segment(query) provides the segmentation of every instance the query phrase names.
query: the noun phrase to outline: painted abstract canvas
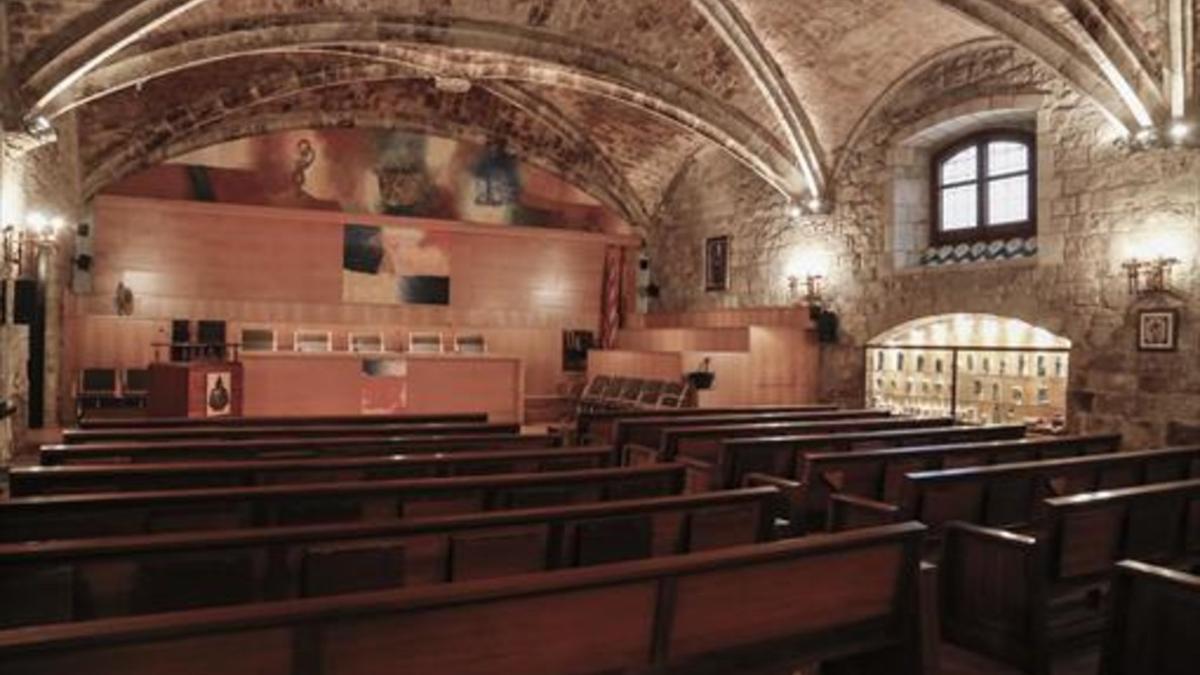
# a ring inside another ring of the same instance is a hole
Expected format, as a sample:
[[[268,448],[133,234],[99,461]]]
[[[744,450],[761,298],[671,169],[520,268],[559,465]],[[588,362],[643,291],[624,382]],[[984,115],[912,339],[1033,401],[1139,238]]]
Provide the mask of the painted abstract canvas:
[[[416,228],[349,224],[344,226],[343,249],[343,300],[351,303],[449,305],[451,300],[449,239],[443,235]]]

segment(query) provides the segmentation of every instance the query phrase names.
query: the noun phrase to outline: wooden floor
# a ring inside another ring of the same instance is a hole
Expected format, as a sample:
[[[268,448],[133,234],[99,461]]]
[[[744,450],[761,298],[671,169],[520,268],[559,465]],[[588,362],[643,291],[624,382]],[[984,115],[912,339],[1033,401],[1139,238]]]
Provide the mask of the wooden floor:
[[[942,650],[940,675],[1022,675],[1020,670],[996,662],[972,652],[944,644]],[[1098,647],[1066,655],[1055,663],[1054,675],[1096,675],[1099,671],[1100,654]]]

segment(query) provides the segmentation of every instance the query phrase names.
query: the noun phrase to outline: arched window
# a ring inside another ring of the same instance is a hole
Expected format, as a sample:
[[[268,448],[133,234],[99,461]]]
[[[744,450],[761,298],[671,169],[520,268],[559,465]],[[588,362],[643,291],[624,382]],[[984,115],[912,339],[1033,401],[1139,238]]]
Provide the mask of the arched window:
[[[1036,233],[1036,159],[1034,138],[1031,133],[1014,130],[999,130],[975,134],[950,146],[935,156],[933,162],[933,201],[936,208],[930,240],[936,244],[991,240],[1017,236],[1030,236]]]

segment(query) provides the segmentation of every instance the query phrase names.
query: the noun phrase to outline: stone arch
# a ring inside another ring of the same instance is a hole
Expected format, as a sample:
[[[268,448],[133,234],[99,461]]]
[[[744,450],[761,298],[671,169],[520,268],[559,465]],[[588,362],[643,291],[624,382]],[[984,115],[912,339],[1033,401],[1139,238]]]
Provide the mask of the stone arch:
[[[433,74],[464,77],[474,80],[505,79],[561,87],[621,101],[671,122],[726,149],[781,192],[799,195],[810,189],[807,180],[770,131],[731,106],[652,67],[627,61],[620,56],[560,37],[487,22],[452,20],[434,26],[415,17],[345,23],[314,19],[305,23],[302,18],[287,23],[207,36],[190,37],[147,51],[125,55],[87,74],[69,93],[49,103],[42,112],[53,116],[117,90],[199,64],[256,54],[321,50],[358,51],[399,60]],[[406,51],[398,58],[397,47],[422,47]]]
[[[243,115],[228,117],[210,125],[196,128],[185,134],[163,137],[140,153],[126,157],[86,176],[84,185],[86,197],[92,197],[107,184],[120,179],[137,171],[211,145],[261,134],[300,129],[352,127],[397,130],[436,135],[483,144],[494,137],[495,130],[466,124],[458,124],[441,117],[436,125],[431,125],[426,115],[415,115],[402,119],[390,114],[364,110],[344,110],[331,114],[312,109],[304,109],[283,113],[277,112],[254,118]],[[565,165],[540,152],[540,146],[519,137],[509,137],[509,147],[525,161],[558,176],[588,192],[626,219],[636,229],[642,228],[610,194],[597,188],[593,176],[580,169],[581,164],[573,162]]]
[[[145,163],[138,157],[176,138],[184,138],[225,118],[234,117],[256,106],[325,88],[363,83],[384,83],[407,79],[425,79],[420,73],[395,68],[392,64],[366,59],[360,62],[322,71],[323,78],[308,83],[303,72],[292,72],[234,83],[232,96],[227,88],[213,92],[209,98],[215,102],[208,106],[201,100],[189,105],[163,111],[155,119],[146,121],[147,128],[170,129],[170,136],[152,135],[131,143],[123,141],[110,152],[104,152],[105,162],[89,169],[85,184],[88,195],[94,194],[103,183],[127,174],[130,167],[139,167]],[[624,175],[592,140],[560,111],[548,102],[512,84],[496,81],[487,83],[487,91],[533,118],[557,139],[556,145],[576,148],[575,154],[585,159],[571,167],[576,181],[622,215],[633,227],[644,228],[648,222],[646,209]],[[218,103],[225,98],[247,103],[231,110]],[[543,158],[542,163],[557,173],[563,173],[564,167]]]
[[[1161,88],[1141,57],[1137,46],[1126,41],[1121,31],[1092,0],[1044,0],[1041,7],[1034,10],[1005,0],[941,0],[947,5],[1023,47],[1069,82],[1077,91],[1092,99],[1111,119],[1128,133],[1165,123],[1170,117]],[[1055,21],[1051,23],[1045,12],[1053,13]]]

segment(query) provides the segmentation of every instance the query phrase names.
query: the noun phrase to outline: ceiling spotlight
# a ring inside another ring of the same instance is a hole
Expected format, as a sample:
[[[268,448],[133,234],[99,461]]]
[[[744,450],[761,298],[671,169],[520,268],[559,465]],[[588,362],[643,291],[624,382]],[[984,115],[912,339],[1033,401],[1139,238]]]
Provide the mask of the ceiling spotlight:
[[[1192,129],[1192,125],[1182,120],[1176,120],[1171,126],[1168,133],[1173,141],[1177,143],[1184,141],[1191,135]]]
[[[1137,131],[1134,137],[1136,144],[1143,146],[1150,146],[1157,142],[1158,138],[1158,131],[1153,127],[1144,127]]]
[[[801,207],[797,204],[793,202],[788,206],[787,210],[787,214],[789,218],[794,219],[800,219],[803,215],[803,211]]]
[[[812,197],[807,203],[808,210],[812,213],[820,213],[822,210],[824,205],[822,201],[819,197]]]

